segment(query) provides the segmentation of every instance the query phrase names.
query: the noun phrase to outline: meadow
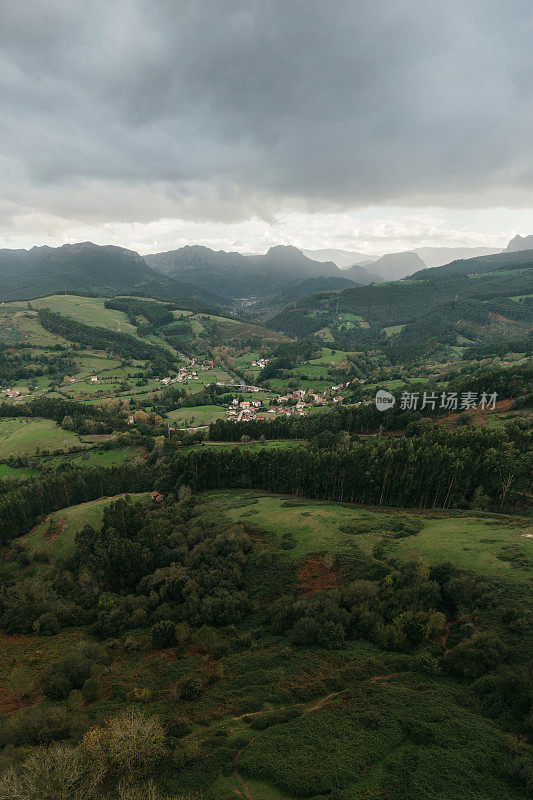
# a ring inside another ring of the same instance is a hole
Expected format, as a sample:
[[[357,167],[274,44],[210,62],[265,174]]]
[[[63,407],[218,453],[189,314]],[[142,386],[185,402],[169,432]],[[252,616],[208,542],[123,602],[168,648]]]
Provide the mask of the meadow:
[[[0,419],[0,459],[6,459],[12,456],[31,456],[40,451],[83,446],[81,441],[75,433],[62,429],[51,420],[46,419],[17,417]]]
[[[199,427],[208,425],[218,419],[226,419],[226,408],[221,406],[213,405],[205,405],[203,406],[191,406],[169,411],[167,416],[170,424],[177,427]]]
[[[45,466],[49,465],[55,467],[66,463],[85,468],[96,467],[109,467],[129,461],[142,460],[143,454],[142,448],[131,446],[104,450],[96,447],[87,450],[83,452],[53,456],[41,460],[41,466]]]
[[[29,534],[18,540],[30,554],[39,551],[44,551],[55,558],[65,558],[73,552],[75,535],[85,525],[90,525],[97,528],[101,523],[105,508],[111,503],[125,495],[117,495],[112,497],[107,497],[62,509],[50,515],[44,520],[35,526]],[[141,501],[148,498],[148,493],[131,494],[134,500]]]
[[[257,527],[273,535],[278,545],[289,535],[294,541],[294,545],[287,553],[289,558],[298,559],[310,553],[349,553],[356,545],[369,555],[374,545],[383,540],[387,544],[387,554],[405,559],[424,557],[431,565],[448,561],[456,567],[491,577],[507,578],[520,582],[529,580],[533,561],[533,530],[526,519],[494,515],[453,512],[419,513],[410,511],[374,510],[333,503],[273,495],[268,497],[251,491],[207,493],[208,500],[229,520]],[[419,521],[422,529],[417,534],[403,538],[393,538],[389,535],[395,521],[400,516]],[[523,558],[515,554],[523,550]]]
[[[72,317],[78,321],[88,325],[107,328],[117,331],[136,335],[136,327],[129,323],[125,313],[117,310],[105,308],[105,297],[87,297],[71,295],[53,295],[47,297],[39,298],[32,301],[32,305],[37,309],[47,308],[56,313]]]

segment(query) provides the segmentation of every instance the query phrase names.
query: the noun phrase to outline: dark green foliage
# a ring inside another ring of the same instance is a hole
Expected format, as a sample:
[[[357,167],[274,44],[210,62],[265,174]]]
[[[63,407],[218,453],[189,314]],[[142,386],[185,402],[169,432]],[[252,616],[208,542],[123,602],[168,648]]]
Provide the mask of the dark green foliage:
[[[533,702],[533,682],[531,672],[527,667],[516,666],[514,667],[503,667],[476,680],[473,686],[474,692],[481,698],[485,713],[496,718],[507,718],[513,722],[518,722],[526,720],[531,711]]]
[[[53,333],[61,335],[70,340],[90,347],[96,350],[104,350],[131,358],[149,360],[153,363],[155,369],[168,367],[171,363],[171,357],[169,352],[161,347],[143,342],[128,334],[104,328],[86,325],[69,317],[44,309],[39,312],[39,320],[43,327]]]
[[[70,418],[72,422],[72,429],[82,433],[107,433],[117,430],[124,431],[127,427],[126,420],[119,415],[91,405],[44,395],[23,404],[13,405],[5,403],[0,403],[0,418],[7,417],[40,417],[53,420],[58,424],[63,424],[65,418]],[[88,422],[94,423],[94,427],[89,427]]]
[[[159,649],[173,646],[176,642],[176,624],[170,620],[161,620],[152,627],[151,636],[152,645],[153,649]]]
[[[84,702],[89,704],[100,700],[102,692],[99,680],[95,677],[89,677],[84,683],[81,691]]]
[[[198,676],[194,675],[189,675],[182,680],[179,687],[179,691],[180,699],[188,701],[196,700],[200,697],[202,689],[202,685]]]
[[[447,652],[445,659],[446,667],[454,674],[469,678],[476,678],[502,665],[506,657],[507,649],[502,641],[496,635],[489,633],[477,633],[458,644],[455,648]]]
[[[100,498],[106,494],[112,495],[124,492],[136,492],[150,490],[153,486],[154,474],[147,466],[136,466],[122,465],[117,467],[84,470],[75,468],[71,468],[53,473],[18,486],[11,492],[0,499],[0,544],[4,544],[10,539],[27,532],[33,525],[37,517],[65,507]]]
[[[126,313],[131,324],[139,327],[138,317],[142,316],[148,321],[149,325],[152,329],[156,329],[174,322],[174,317],[171,312],[171,310],[178,307],[174,304],[164,303],[133,297],[114,297],[105,301],[104,307],[121,311]],[[148,326],[144,325],[141,327],[145,328]]]
[[[36,706],[15,714],[8,718],[0,730],[0,740],[5,744],[11,744],[17,747],[22,747],[31,745],[48,744],[54,741],[65,739],[81,734],[85,725],[85,720],[78,715],[70,714],[65,708],[54,706]]]
[[[252,727],[257,730],[263,730],[274,725],[283,724],[288,722],[298,716],[299,716],[299,710],[292,708],[282,709],[263,713],[254,717],[252,721]]]
[[[100,692],[99,683],[94,673],[99,671],[101,666],[107,659],[107,654],[104,649],[90,643],[79,645],[76,649],[65,652],[58,661],[49,670],[44,682],[44,690],[48,697],[57,700],[66,699],[72,690],[82,690],[84,701],[93,702],[89,698],[97,699]]]
[[[464,507],[470,503],[479,487],[496,507],[524,502],[530,484],[531,464],[528,434],[518,430],[461,429],[448,430],[438,426],[428,425],[406,437],[356,442],[350,450],[297,448],[248,450],[244,448],[229,450],[208,448],[174,456],[171,462],[171,473],[180,476],[180,483],[186,483],[196,491],[217,488],[250,488],[337,501],[378,505],[430,507]],[[167,489],[175,488],[170,481]]]

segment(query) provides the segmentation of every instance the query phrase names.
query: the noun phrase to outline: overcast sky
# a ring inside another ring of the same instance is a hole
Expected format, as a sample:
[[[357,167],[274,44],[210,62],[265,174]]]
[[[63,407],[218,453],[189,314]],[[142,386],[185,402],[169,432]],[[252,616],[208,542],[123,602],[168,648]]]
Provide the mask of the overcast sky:
[[[17,247],[87,240],[125,245],[145,253],[197,242],[218,248],[261,252],[273,243],[291,243],[304,247],[336,247],[378,253],[430,244],[503,246],[513,233],[533,234],[533,3],[529,0],[151,0],[1,0],[0,13],[0,246]]]

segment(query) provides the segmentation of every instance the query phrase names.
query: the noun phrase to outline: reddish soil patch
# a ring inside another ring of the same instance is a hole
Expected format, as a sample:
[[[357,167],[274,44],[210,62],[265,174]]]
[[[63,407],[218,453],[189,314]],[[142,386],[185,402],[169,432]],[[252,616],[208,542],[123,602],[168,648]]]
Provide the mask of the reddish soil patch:
[[[374,683],[381,680],[386,680],[390,679],[391,675],[383,675],[381,676],[375,676],[369,681],[372,683]]]
[[[309,708],[303,710],[302,716],[313,711],[318,710],[330,699],[339,695],[341,692],[334,692],[318,700],[314,705]]]
[[[310,555],[298,565],[297,575],[301,593],[308,595],[318,591],[334,587],[339,586],[341,581],[341,576],[338,570],[333,567],[327,567],[325,563],[323,555]]]
[[[384,432],[384,435],[388,437],[401,437],[405,435],[405,431],[403,430],[390,430]]]
[[[238,771],[238,766],[239,760],[244,751],[257,739],[260,734],[256,734],[244,747],[240,749],[236,756],[234,763],[234,774],[237,779],[243,788],[244,792],[235,788],[235,794],[243,796],[248,800],[254,800],[253,796],[249,787]]]
[[[0,692],[0,713],[5,714],[10,714],[15,712],[21,709],[23,704],[22,704],[21,700],[17,699],[9,690],[6,689]]]
[[[447,644],[447,642],[452,626],[455,624],[456,620],[449,620],[448,622],[447,620],[445,627],[445,631],[442,638],[442,644],[447,652],[448,649]]]
[[[486,421],[487,414],[497,412],[505,412],[512,408],[513,402],[512,398],[506,398],[496,402],[495,409],[483,409],[479,406],[466,412],[461,412],[467,414],[477,422]],[[462,414],[456,413],[452,413],[435,419],[435,424],[441,424],[455,421]]]
[[[493,312],[489,312],[489,317],[496,322],[512,324],[516,324],[516,321],[506,318],[503,316],[499,314]]]
[[[56,540],[60,534],[64,532],[68,528],[68,524],[66,516],[61,516],[57,521],[53,529],[48,528],[44,534],[44,538],[47,543],[50,543]]]

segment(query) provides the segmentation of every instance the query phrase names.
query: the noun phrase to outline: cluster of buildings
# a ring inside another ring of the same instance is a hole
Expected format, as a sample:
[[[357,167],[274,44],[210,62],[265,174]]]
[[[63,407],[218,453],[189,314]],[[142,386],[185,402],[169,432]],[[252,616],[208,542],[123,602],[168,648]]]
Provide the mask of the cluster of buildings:
[[[2,389],[2,393],[7,395],[8,398],[13,399],[14,399],[21,396],[21,392],[19,390],[10,388]]]
[[[261,405],[261,401],[257,400],[245,401],[240,401],[235,397],[227,411],[227,415],[228,419],[236,422],[243,421],[248,421],[256,418],[256,414]]]
[[[260,369],[264,369],[269,362],[269,359],[261,358],[258,359],[253,361],[252,360],[251,367],[255,367]]]
[[[305,416],[311,406],[324,406],[328,404],[328,398],[323,394],[308,392],[304,389],[299,389],[290,393],[276,397],[268,410],[259,411],[263,404],[259,401],[240,401],[235,397],[227,410],[227,419],[235,422],[248,421],[255,419],[267,419],[266,414],[281,416]],[[334,404],[342,402],[344,398],[338,394],[329,399]],[[343,385],[331,388],[338,391]]]
[[[174,378],[166,377],[159,380],[163,386],[167,386],[171,384],[186,382],[189,380],[193,380],[198,378],[199,372],[205,372],[213,369],[213,362],[206,364],[197,364],[194,358],[189,366],[180,368],[178,374]]]

